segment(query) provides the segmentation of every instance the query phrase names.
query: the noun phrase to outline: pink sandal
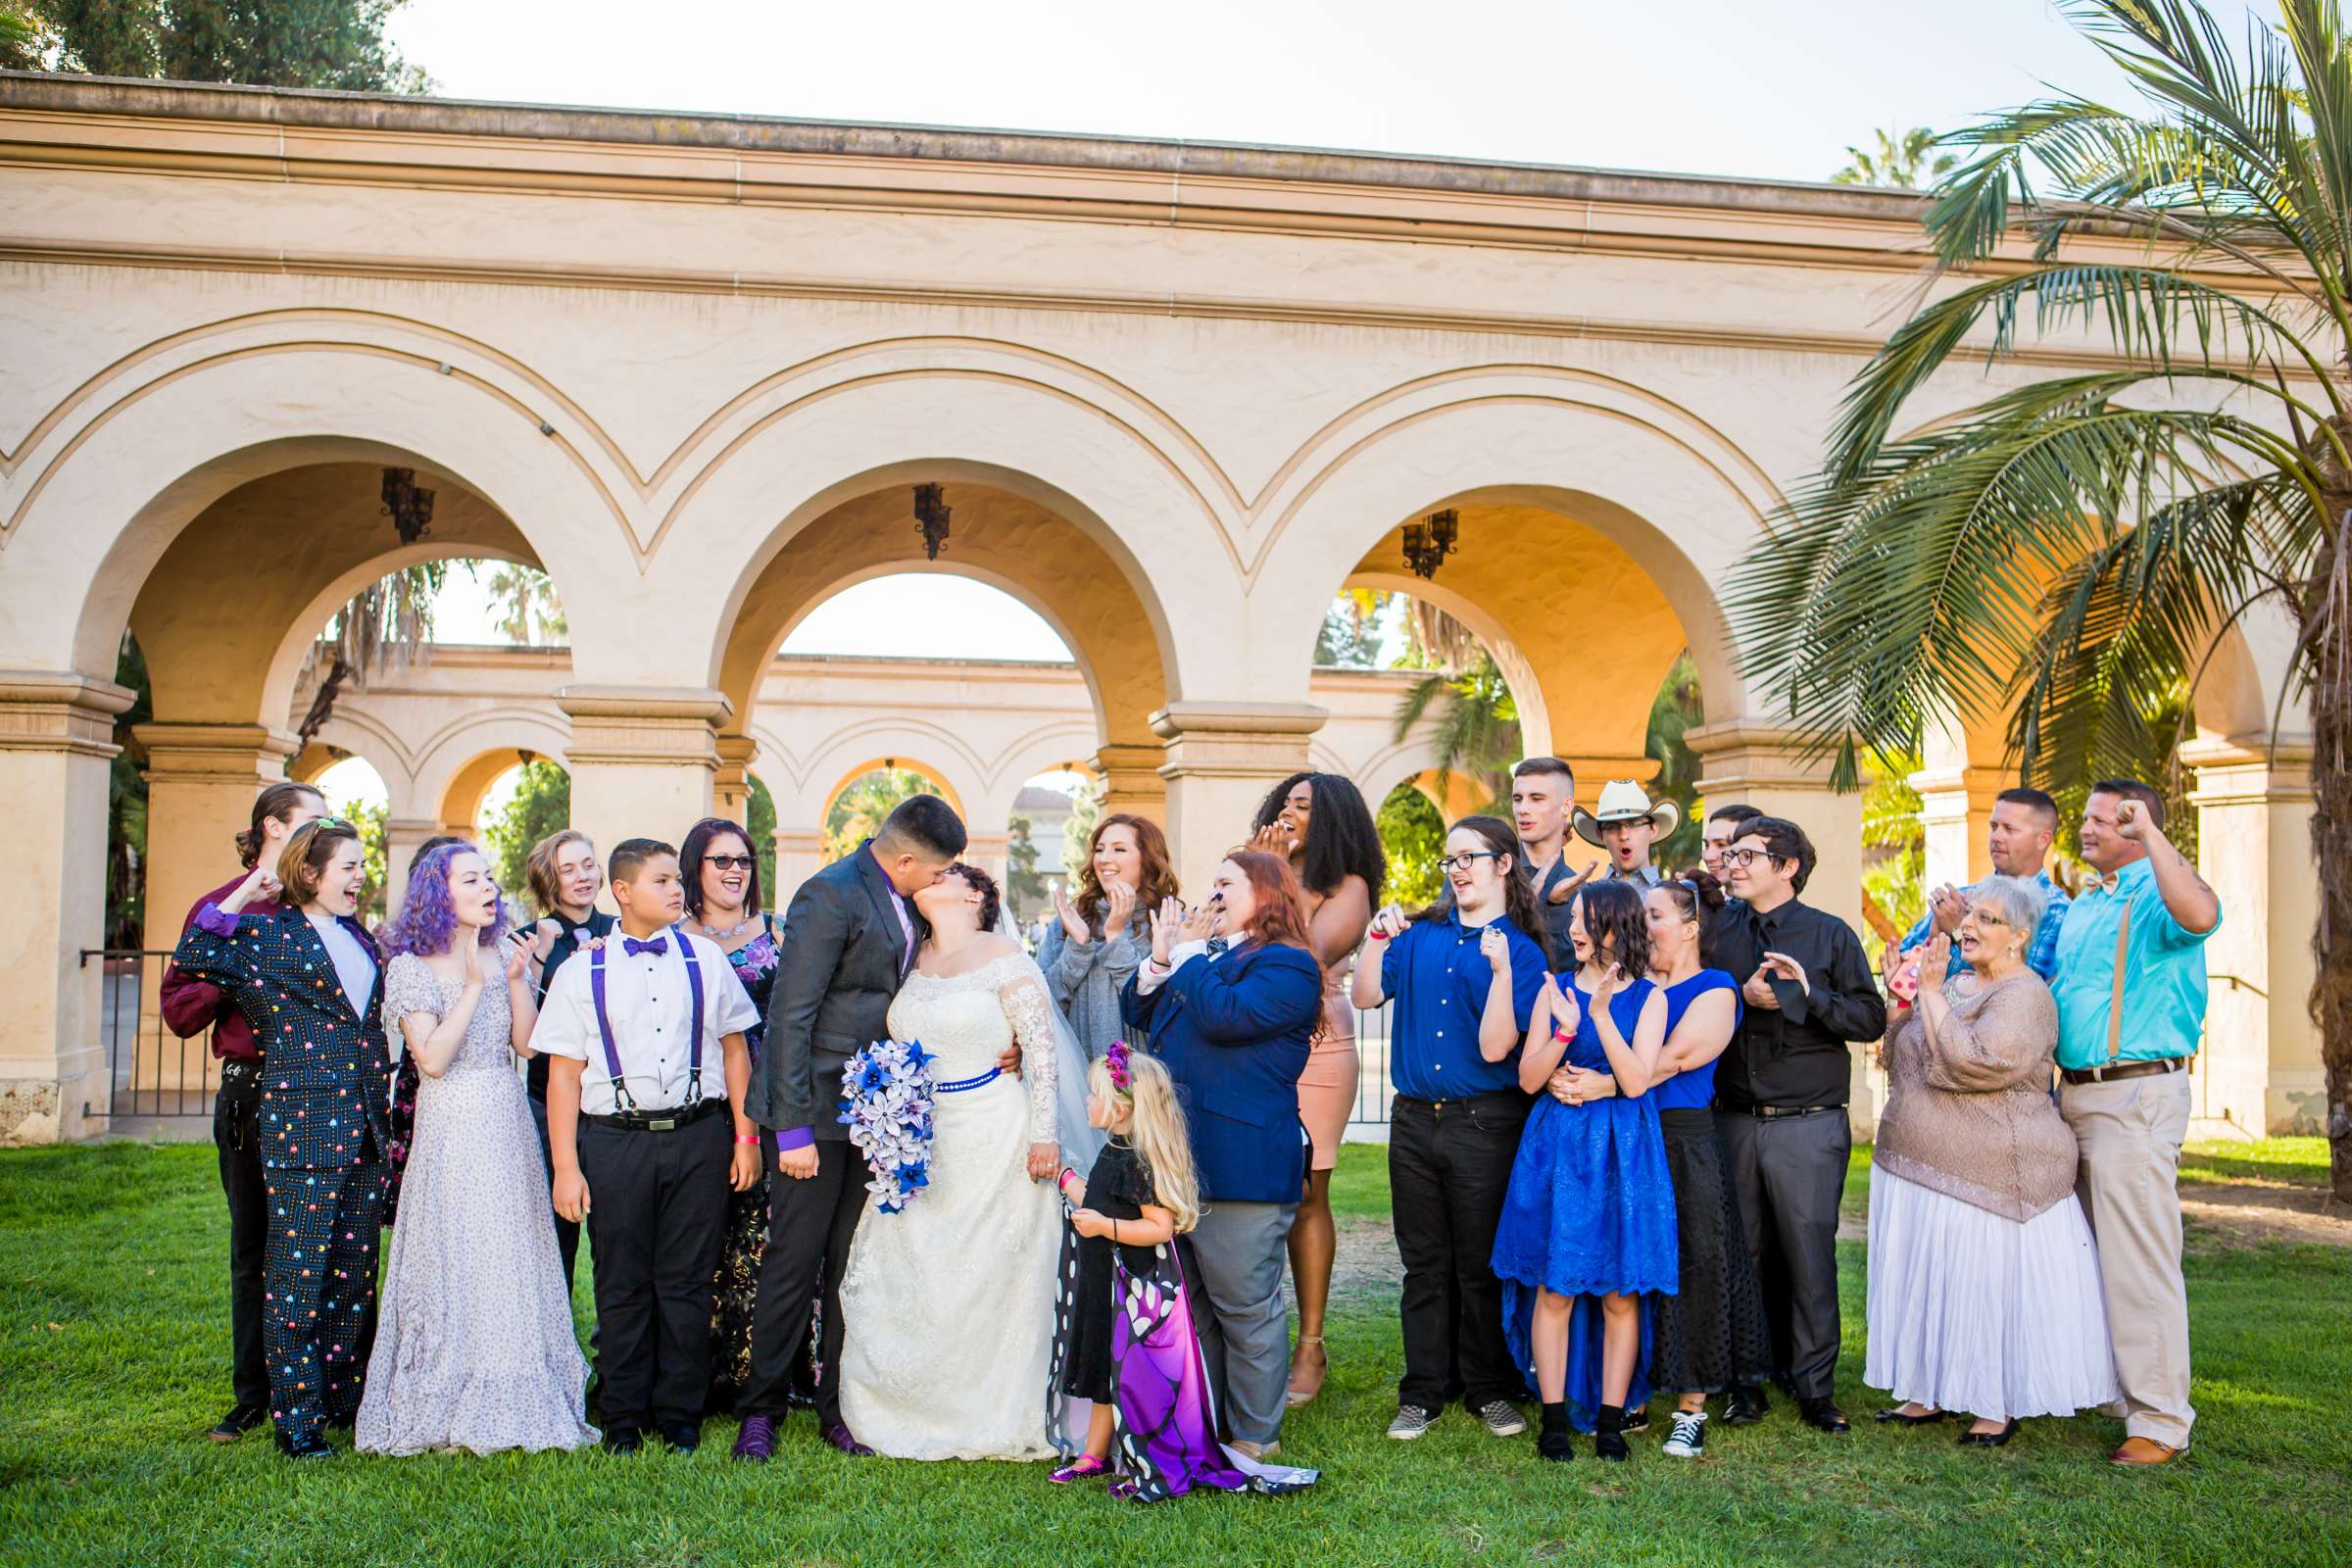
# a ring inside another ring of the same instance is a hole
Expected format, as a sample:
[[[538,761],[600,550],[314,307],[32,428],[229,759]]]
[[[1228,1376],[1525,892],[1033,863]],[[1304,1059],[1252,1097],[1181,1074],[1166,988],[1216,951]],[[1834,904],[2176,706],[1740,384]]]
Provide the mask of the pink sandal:
[[[1054,1484],[1066,1484],[1102,1476],[1109,1472],[1110,1466],[1106,1459],[1088,1454],[1053,1472],[1050,1478]]]

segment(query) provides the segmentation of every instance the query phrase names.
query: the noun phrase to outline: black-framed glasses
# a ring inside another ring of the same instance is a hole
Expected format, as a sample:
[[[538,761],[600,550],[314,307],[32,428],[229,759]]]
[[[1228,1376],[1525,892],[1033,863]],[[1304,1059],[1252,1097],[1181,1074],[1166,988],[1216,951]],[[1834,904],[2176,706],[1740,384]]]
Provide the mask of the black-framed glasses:
[[[704,863],[723,870],[750,870],[757,862],[753,857],[717,854],[711,854],[704,857]]]
[[[1773,858],[1769,851],[1761,849],[1726,848],[1721,854],[1721,859],[1726,866],[1736,866],[1753,863],[1770,863]]]
[[[1452,856],[1442,857],[1437,863],[1441,870],[1448,873],[1458,870],[1467,872],[1480,858],[1497,858],[1500,852],[1463,852]]]

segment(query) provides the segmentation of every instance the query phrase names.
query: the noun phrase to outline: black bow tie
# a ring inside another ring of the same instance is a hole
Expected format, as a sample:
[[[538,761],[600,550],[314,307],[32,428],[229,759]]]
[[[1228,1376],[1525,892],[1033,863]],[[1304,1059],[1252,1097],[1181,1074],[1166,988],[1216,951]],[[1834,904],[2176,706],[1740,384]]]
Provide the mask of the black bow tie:
[[[644,941],[623,937],[624,955],[632,956],[647,953],[659,956],[665,954],[668,947],[665,936]]]

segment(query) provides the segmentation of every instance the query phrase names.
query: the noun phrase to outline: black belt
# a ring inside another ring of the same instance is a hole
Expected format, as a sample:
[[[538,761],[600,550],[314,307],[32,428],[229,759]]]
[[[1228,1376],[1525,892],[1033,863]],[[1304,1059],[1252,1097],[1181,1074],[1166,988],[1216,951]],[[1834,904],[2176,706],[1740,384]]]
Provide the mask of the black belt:
[[[621,1130],[662,1133],[692,1125],[724,1108],[726,1101],[713,1098],[705,1100],[693,1106],[612,1114],[582,1114],[585,1121]]]
[[[2173,1073],[2186,1070],[2194,1058],[2186,1056],[2165,1057],[2113,1063],[2087,1069],[2060,1069],[2060,1081],[2070,1085],[2083,1085]]]
[[[1762,1119],[1775,1119],[1798,1117],[1829,1112],[1844,1112],[1848,1107],[1840,1105],[1774,1106],[1761,1105],[1732,1113],[1749,1115]]]
[[[1475,1108],[1486,1106],[1494,1108],[1526,1110],[1532,1108],[1533,1097],[1518,1091],[1503,1089],[1445,1099],[1431,1099],[1399,1093],[1393,1096],[1393,1102],[1402,1102],[1416,1104],[1432,1110],[1442,1110],[1448,1107]]]

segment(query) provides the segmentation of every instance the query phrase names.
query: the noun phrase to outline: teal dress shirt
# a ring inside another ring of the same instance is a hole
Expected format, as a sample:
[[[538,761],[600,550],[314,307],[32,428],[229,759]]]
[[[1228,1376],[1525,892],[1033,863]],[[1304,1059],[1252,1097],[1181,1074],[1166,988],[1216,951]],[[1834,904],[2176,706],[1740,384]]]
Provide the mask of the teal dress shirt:
[[[2127,906],[2130,912],[2118,1060],[2132,1061],[2189,1056],[2198,1050],[2204,1027],[2208,991],[2204,944],[2213,932],[2191,933],[2176,920],[2163,901],[2150,861],[2143,858],[2106,879],[2089,884],[2070,905],[2059,936],[2053,991],[2059,1008],[2060,1036],[2055,1058],[2062,1068],[2082,1070],[2106,1064],[2119,929]]]

